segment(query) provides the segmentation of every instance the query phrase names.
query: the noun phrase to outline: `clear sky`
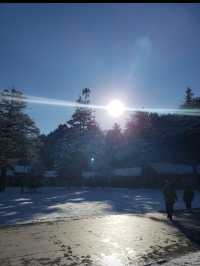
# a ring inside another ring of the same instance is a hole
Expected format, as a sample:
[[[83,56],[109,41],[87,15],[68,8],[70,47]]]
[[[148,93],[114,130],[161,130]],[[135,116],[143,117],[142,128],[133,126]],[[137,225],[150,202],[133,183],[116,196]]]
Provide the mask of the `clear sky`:
[[[186,86],[190,86],[196,94],[200,96],[200,4],[0,4],[0,90],[13,85],[29,95],[75,101],[79,95],[82,88],[89,87],[92,91],[92,104],[106,104],[114,98],[118,98],[126,104],[132,107],[178,107],[182,100]],[[28,106],[28,111],[36,122],[42,133],[47,133],[56,128],[58,124],[64,122],[69,119],[73,109],[68,108],[37,105],[32,104]],[[104,112],[98,110],[97,119],[102,128],[108,128],[116,121]],[[121,121],[127,118],[121,117]]]

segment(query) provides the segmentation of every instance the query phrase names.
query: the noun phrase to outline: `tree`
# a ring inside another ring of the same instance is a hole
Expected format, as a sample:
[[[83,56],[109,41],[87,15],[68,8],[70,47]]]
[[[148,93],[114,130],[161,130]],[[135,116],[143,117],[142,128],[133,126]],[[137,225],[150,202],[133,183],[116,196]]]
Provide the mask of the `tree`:
[[[72,117],[66,124],[67,128],[67,132],[58,138],[55,144],[55,166],[61,176],[69,181],[69,179],[74,180],[74,181],[79,179],[83,170],[88,168],[89,162],[89,158],[95,153],[96,149],[94,143],[100,131],[100,130],[95,119],[94,111],[90,108],[87,108],[87,106],[90,102],[90,94],[91,92],[89,88],[83,89],[80,97],[78,98],[77,102],[86,106],[84,107],[78,107],[72,115]]]
[[[200,181],[199,177],[197,173],[197,166],[199,165],[200,149],[200,141],[199,137],[200,133],[200,122],[199,117],[197,118],[195,117],[193,122],[187,129],[183,131],[180,137],[180,141],[182,160],[185,162],[190,163],[193,167],[193,171],[194,177],[198,183],[199,189],[200,187]]]
[[[151,162],[168,161],[176,161],[181,160],[181,152],[182,146],[181,141],[181,135],[192,123],[191,118],[183,116],[177,115],[160,115],[156,113],[137,113],[127,122],[126,129],[124,134],[126,141],[126,145],[125,149],[126,153],[126,157],[125,157],[127,164],[130,160],[130,165],[134,163],[139,164],[147,164]]]
[[[95,119],[94,112],[91,108],[84,107],[78,107],[74,113],[73,112],[72,118],[66,123],[69,124],[72,128],[77,129],[78,129],[81,134],[88,130],[98,127]],[[82,95],[78,98],[77,103],[84,104],[86,105],[90,103],[90,94],[91,92],[89,88],[86,88],[82,90]]]
[[[185,100],[185,104],[189,106],[192,102],[193,98],[193,93],[191,88],[189,86],[186,90]]]
[[[121,149],[123,140],[123,135],[119,124],[115,123],[112,129],[108,130],[106,135],[105,138],[105,146],[106,150],[105,151],[107,160],[109,161],[110,166],[116,164],[120,156]]]
[[[28,115],[24,113],[24,109],[26,108],[26,104],[23,100],[23,94],[19,91],[14,88],[0,92],[0,129],[1,127],[0,136],[0,149],[1,179],[3,183],[3,190],[5,187],[7,170],[12,164],[13,160],[24,164],[32,162],[36,159],[37,150],[39,145],[38,140],[39,131],[32,119]]]
[[[40,139],[42,143],[41,147],[40,152],[41,159],[45,169],[51,169],[55,168],[56,155],[57,156],[58,156],[56,153],[58,152],[59,155],[59,153],[61,149],[66,148],[62,146],[64,142],[65,144],[68,140],[67,139],[70,133],[70,130],[67,124],[60,124],[55,130],[51,132],[47,135],[42,135],[41,134]]]
[[[200,109],[200,97],[194,97],[194,95],[191,88],[187,87],[189,88],[186,89],[184,103],[179,107],[183,108],[195,109],[194,108]]]

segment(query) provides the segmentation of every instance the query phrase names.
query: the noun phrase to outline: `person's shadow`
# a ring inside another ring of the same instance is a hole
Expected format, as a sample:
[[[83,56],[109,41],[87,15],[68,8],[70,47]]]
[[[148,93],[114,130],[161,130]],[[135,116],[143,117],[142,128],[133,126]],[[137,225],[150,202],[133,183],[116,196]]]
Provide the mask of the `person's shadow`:
[[[174,221],[173,222],[173,223],[181,232],[185,234],[186,237],[196,244],[200,246],[200,209],[193,209],[192,212],[184,211],[176,211],[176,216]]]

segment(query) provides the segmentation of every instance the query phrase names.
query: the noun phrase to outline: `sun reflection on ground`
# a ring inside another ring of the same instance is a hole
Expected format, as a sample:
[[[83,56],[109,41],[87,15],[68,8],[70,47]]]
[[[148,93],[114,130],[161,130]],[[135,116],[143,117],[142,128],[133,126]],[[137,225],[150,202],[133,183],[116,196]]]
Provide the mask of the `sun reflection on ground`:
[[[102,262],[101,260],[102,265],[107,266],[124,266],[124,265],[120,259],[114,254],[110,255],[104,255],[103,253],[102,258]]]

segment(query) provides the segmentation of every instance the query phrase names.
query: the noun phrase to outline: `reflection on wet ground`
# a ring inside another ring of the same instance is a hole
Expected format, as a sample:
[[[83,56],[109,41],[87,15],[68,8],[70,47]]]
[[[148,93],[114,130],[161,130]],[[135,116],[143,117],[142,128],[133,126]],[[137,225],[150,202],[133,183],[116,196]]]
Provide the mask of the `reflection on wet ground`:
[[[185,235],[176,228],[173,223],[168,222],[163,214],[155,213],[141,215],[109,215],[105,217],[98,218],[78,219],[67,221],[48,222],[22,226],[13,226],[0,229],[0,266],[17,266],[21,265],[36,266],[48,265],[71,266],[119,266],[146,265],[155,261],[160,262],[167,260],[177,255],[183,254],[186,252],[198,249]]]

